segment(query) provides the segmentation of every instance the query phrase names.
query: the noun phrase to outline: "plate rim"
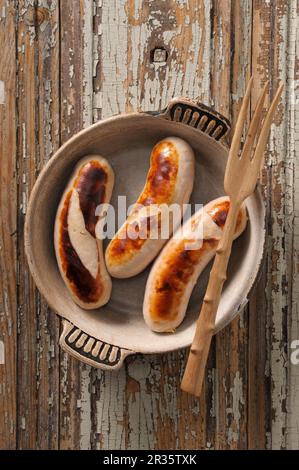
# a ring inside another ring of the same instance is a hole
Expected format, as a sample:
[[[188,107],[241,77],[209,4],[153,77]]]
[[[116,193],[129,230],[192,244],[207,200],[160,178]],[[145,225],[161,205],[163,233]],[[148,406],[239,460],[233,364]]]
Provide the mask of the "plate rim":
[[[155,116],[142,112],[136,112],[132,113],[113,116],[95,123],[81,130],[75,134],[60,147],[43,167],[36,180],[30,194],[24,227],[24,238],[25,252],[30,272],[39,291],[46,301],[49,306],[63,321],[72,322],[64,317],[62,313],[52,304],[51,299],[47,297],[46,290],[43,282],[41,282],[36,272],[32,246],[30,242],[30,222],[36,198],[44,179],[53,166],[63,155],[66,149],[71,146],[79,139],[89,133],[108,125],[111,122],[120,122],[130,119],[139,119],[144,117],[157,120],[157,119],[165,121],[165,118],[159,115]],[[254,194],[259,198],[263,212],[261,218],[263,221],[263,227],[261,228],[263,239],[261,243],[260,256],[256,264],[256,269],[245,293],[243,301],[237,306],[229,317],[218,325],[215,331],[215,334],[221,330],[231,322],[243,309],[248,302],[251,294],[258,281],[263,264],[266,244],[266,219],[265,200],[259,184]],[[214,147],[219,150],[219,145],[224,152],[228,153],[228,146],[222,141],[217,141],[212,137],[199,129],[194,129],[194,132],[203,134],[205,138],[209,140]],[[113,345],[127,351],[131,354],[162,354],[166,352],[154,348],[151,350],[147,349],[146,351],[129,349],[114,343]],[[190,340],[182,341],[178,345],[166,350],[168,352],[175,351],[186,348],[190,346]],[[191,127],[178,121],[177,125],[182,126]],[[90,332],[85,332],[89,335],[92,336]]]

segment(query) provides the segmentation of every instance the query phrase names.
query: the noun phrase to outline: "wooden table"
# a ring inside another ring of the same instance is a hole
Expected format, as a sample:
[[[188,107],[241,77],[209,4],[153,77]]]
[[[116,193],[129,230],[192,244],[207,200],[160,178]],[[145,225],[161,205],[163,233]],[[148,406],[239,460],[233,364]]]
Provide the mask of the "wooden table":
[[[0,31],[1,197],[0,368],[0,448],[64,449],[68,448],[141,449],[194,449],[299,448],[299,366],[289,360],[299,338],[298,292],[299,202],[298,159],[298,90],[298,28],[296,0],[178,0],[174,1],[110,0],[0,0]],[[247,80],[254,70],[253,105],[266,79],[271,79],[271,97],[281,79],[285,84],[285,91],[272,130],[262,180],[265,189],[268,219],[267,256],[262,275],[248,308],[214,340],[209,360],[204,392],[200,400],[184,395],[178,388],[186,357],[185,351],[159,356],[131,357],[119,373],[104,373],[82,365],[62,352],[58,345],[60,321],[49,309],[34,287],[24,256],[23,228],[30,191],[40,170],[59,146],[79,130],[98,120],[121,112],[161,109],[172,96],[197,97],[235,121]]]

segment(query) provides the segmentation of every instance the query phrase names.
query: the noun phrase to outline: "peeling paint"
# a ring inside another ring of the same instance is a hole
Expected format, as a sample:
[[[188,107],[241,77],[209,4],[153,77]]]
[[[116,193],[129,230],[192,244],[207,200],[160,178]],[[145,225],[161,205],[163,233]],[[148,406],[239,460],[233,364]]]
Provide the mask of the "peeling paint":
[[[89,388],[90,380],[90,367],[84,366],[81,371],[81,393],[80,400],[78,400],[77,407],[80,408],[81,415],[80,432],[80,448],[86,450],[90,449],[91,422],[90,392]]]
[[[91,0],[84,0],[84,9],[83,32],[83,38],[84,42],[83,47],[83,88],[84,92],[83,103],[83,122],[85,128],[92,123],[93,94],[92,89],[93,67],[93,11],[91,7]]]
[[[0,105],[4,104],[5,102],[5,85],[4,81],[0,80]]]
[[[4,365],[5,363],[5,348],[4,341],[0,341],[0,365]]]
[[[125,112],[126,106],[125,94],[123,92],[123,84],[127,77],[127,18],[125,8],[126,0],[111,0],[108,2],[103,0],[102,11],[102,38],[101,42],[102,50],[102,68],[103,78],[102,85],[103,107],[102,112],[104,118],[118,113]]]
[[[298,81],[295,80],[298,73],[299,49],[298,50],[299,33],[297,4],[296,0],[289,2],[287,31],[288,37],[288,49],[287,56],[288,60],[287,69],[287,74],[288,78],[286,91],[288,107],[285,114],[288,116],[287,129],[287,151],[286,168],[285,172],[287,193],[285,212],[286,235],[287,245],[287,256],[286,261],[292,281],[292,289],[288,290],[289,320],[289,334],[288,341],[290,346],[292,340],[299,340],[299,310],[298,306],[299,292],[299,271],[298,267],[299,255],[299,165],[297,153],[299,146],[299,121],[298,92]],[[289,449],[299,449],[299,444],[298,430],[299,428],[299,415],[295,410],[299,410],[299,367],[288,361],[289,368],[287,401],[286,405],[287,411],[287,443],[286,447]]]
[[[272,320],[270,333],[271,347],[270,365],[271,369],[272,395],[272,449],[286,448],[286,421],[287,417],[285,405],[287,390],[287,371],[288,367],[286,350],[284,325],[287,320],[285,314],[288,304],[288,297],[282,290],[283,278],[289,277],[285,254],[285,229],[280,222],[284,217],[284,213],[287,196],[286,192],[283,159],[285,142],[286,108],[276,118],[276,122],[271,129],[269,149],[269,162],[272,167],[272,183],[273,205],[272,232],[271,243],[269,252],[270,256],[279,250],[279,258],[269,263],[267,296]],[[281,45],[275,49],[280,65],[276,73],[281,75],[282,80],[286,79],[286,62],[285,62],[287,42],[286,38],[287,32],[286,12],[277,15],[277,34],[276,39]],[[276,196],[279,192],[279,201],[276,202]]]

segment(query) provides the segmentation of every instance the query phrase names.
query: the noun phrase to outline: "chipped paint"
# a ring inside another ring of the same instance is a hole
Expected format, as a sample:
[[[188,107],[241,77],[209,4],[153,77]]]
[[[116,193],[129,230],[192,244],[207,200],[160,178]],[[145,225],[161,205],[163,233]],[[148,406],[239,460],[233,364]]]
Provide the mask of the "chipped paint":
[[[0,105],[4,104],[5,102],[5,85],[4,81],[0,80]]]
[[[44,87],[44,102],[43,100],[44,108],[44,131],[43,135],[44,143],[45,148],[44,149],[47,159],[51,156],[53,151],[52,132],[52,127],[53,123],[51,110],[52,96],[52,80],[45,80]]]
[[[3,341],[0,341],[0,365],[4,365],[5,363],[5,346]]]
[[[285,216],[287,245],[288,245],[286,262],[290,270],[290,279],[292,279],[292,288],[289,295],[288,302],[290,310],[289,315],[289,336],[288,340],[289,344],[299,339],[299,311],[298,307],[299,289],[299,162],[297,157],[299,142],[299,112],[298,101],[299,93],[298,80],[296,80],[296,74],[298,74],[298,68],[299,52],[298,47],[299,33],[297,4],[296,0],[289,2],[288,19],[288,24],[287,29],[288,33],[287,74],[288,78],[286,91],[287,97],[288,108],[286,112],[289,119],[287,123],[287,151],[288,156],[285,169],[286,185],[288,197],[286,200]],[[289,359],[288,391],[286,409],[287,407],[287,449],[299,449],[299,444],[298,432],[299,426],[299,414],[294,410],[299,410],[299,367],[294,364]],[[290,348],[288,352],[289,358],[291,353]]]
[[[288,238],[285,233],[288,228],[284,227],[282,223],[288,198],[284,168],[289,156],[285,154],[287,114],[289,109],[281,109],[280,113],[271,129],[269,149],[269,161],[272,173],[271,177],[273,200],[273,208],[270,247],[269,251],[270,261],[268,265],[268,284],[267,288],[268,306],[272,320],[270,333],[271,347],[270,365],[271,369],[272,395],[272,449],[286,448],[287,411],[286,407],[287,393],[288,367],[286,336],[286,330],[289,298],[283,287],[284,283],[291,279],[287,263],[285,247],[288,242]],[[284,59],[286,54],[288,27],[287,16],[289,12],[285,9],[277,13],[277,34],[276,38],[277,44],[276,53],[279,65],[276,73],[285,83],[287,76],[287,63]],[[280,252],[278,257],[275,261],[276,251]]]
[[[95,392],[96,425],[95,430],[97,438],[96,443],[96,448],[109,449],[117,449],[126,448],[125,413],[125,398],[126,376],[125,368],[123,366],[118,373],[97,371],[96,373]]]
[[[25,431],[26,429],[26,418],[23,416],[21,419],[21,429]]]
[[[90,392],[89,388],[90,378],[90,367],[84,366],[81,371],[81,391],[80,400],[77,401],[77,406],[80,410],[81,415],[80,430],[80,448],[86,450],[90,449],[91,422],[91,415]]]
[[[103,117],[107,117],[118,113],[125,112],[126,106],[125,94],[123,91],[123,83],[125,83],[127,76],[127,18],[125,8],[126,4],[126,0],[103,0],[102,5],[102,31],[101,40],[102,62],[102,71],[103,77],[102,82],[103,110],[102,108]]]
[[[93,3],[92,0],[84,0],[83,21],[83,89],[84,93],[83,100],[83,124],[85,128],[92,123],[93,95],[92,78],[93,80],[93,11],[92,7]]]
[[[234,431],[232,438],[236,435],[238,439],[240,428],[241,413],[241,409],[245,404],[243,393],[243,380],[238,370],[233,381],[233,387],[229,390],[232,395],[232,409],[230,409],[230,413],[231,413],[236,427],[236,431]]]

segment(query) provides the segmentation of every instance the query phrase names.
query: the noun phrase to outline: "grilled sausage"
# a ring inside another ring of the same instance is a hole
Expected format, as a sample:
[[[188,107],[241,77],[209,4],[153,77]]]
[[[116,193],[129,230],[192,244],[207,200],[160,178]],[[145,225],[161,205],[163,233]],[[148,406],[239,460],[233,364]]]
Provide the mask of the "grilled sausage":
[[[230,202],[228,197],[221,197],[209,203],[193,215],[191,219],[178,229],[174,236],[166,245],[153,265],[146,284],[143,309],[144,319],[149,328],[157,332],[170,332],[179,326],[185,315],[191,294],[199,276],[215,254],[227,216]],[[237,221],[234,238],[238,237],[245,229],[247,221],[246,209],[244,205],[240,209]],[[200,236],[196,230],[201,222],[202,230]]]
[[[145,269],[148,264],[154,259],[167,240],[159,233],[156,238],[149,236],[154,225],[159,226],[162,217],[161,212],[152,211],[153,207],[169,206],[177,203],[183,210],[183,205],[188,203],[193,188],[194,174],[194,154],[192,148],[182,139],[175,137],[169,137],[156,144],[151,154],[150,167],[144,187],[125,222],[108,245],[105,255],[107,268],[111,275],[118,278],[127,278],[136,275]],[[170,237],[175,226],[175,221],[170,212],[164,214],[168,219],[170,230]],[[146,229],[142,236],[132,237],[132,229],[136,226]],[[148,226],[149,220],[152,225]]]
[[[61,275],[74,301],[84,309],[93,309],[101,306],[108,302],[111,294],[111,280],[105,266],[101,239],[96,237],[97,224],[102,222],[102,213],[96,214],[96,207],[109,202],[114,184],[114,174],[112,168],[104,158],[95,155],[91,155],[81,159],[76,166],[63,195],[57,211],[54,232],[54,242],[57,261]]]

